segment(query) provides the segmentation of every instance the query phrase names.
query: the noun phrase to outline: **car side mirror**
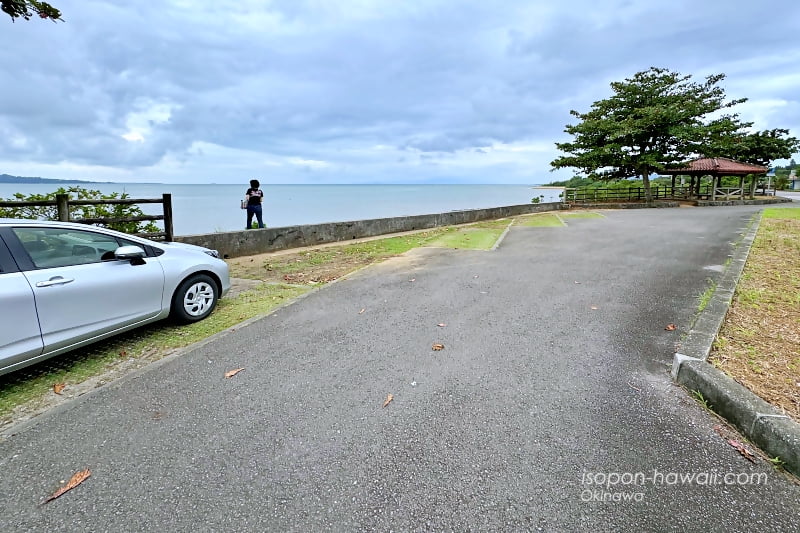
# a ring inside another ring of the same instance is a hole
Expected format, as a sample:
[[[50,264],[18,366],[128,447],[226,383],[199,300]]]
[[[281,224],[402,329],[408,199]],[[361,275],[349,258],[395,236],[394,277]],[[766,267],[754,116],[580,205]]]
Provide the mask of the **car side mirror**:
[[[128,260],[141,259],[145,257],[145,252],[143,248],[136,246],[128,245],[130,246],[121,246],[117,248],[114,252],[114,257],[118,260]]]

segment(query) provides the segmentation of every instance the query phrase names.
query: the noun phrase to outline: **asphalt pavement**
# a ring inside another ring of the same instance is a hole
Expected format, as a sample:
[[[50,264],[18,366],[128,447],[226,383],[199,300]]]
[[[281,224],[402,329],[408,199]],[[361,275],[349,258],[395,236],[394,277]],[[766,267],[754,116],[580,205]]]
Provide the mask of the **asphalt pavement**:
[[[0,530],[7,531],[747,531],[800,531],[800,487],[759,457],[753,464],[725,441],[719,421],[669,378],[673,354],[697,312],[698,298],[720,274],[757,207],[607,210],[600,219],[569,219],[562,228],[512,227],[496,251],[418,249],[320,289],[272,314],[43,415],[0,443]],[[87,467],[93,474],[84,483],[50,503],[41,503],[72,474]],[[224,372],[245,368],[231,379]]]

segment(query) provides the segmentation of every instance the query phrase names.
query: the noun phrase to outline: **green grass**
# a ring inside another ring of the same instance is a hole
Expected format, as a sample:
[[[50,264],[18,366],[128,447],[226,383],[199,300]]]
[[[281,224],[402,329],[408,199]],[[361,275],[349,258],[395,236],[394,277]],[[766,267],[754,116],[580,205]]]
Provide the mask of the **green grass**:
[[[51,359],[13,374],[0,377],[0,419],[7,417],[16,406],[39,399],[50,393],[53,385],[57,383],[75,384],[100,375],[120,365],[133,359],[146,363],[159,359],[175,351],[207,338],[247,319],[267,313],[285,302],[295,298],[310,289],[294,286],[263,284],[234,298],[221,300],[213,313],[205,320],[189,325],[177,326],[165,321],[142,327],[107,340]]]
[[[598,213],[590,212],[583,212],[578,211],[574,212],[568,212],[560,213],[559,216],[563,219],[584,219],[601,218],[605,218],[604,216]]]
[[[697,390],[692,390],[691,393],[695,400],[704,408],[712,412],[713,408],[704,397],[702,393]]]
[[[343,255],[368,259],[375,261],[405,253],[411,249],[427,245],[431,241],[448,231],[452,232],[453,228],[436,228],[431,230],[414,234],[325,248],[312,249],[302,253],[300,258],[288,264],[278,262],[266,264],[263,266],[281,274],[290,274],[307,270],[311,267],[334,261],[337,257]]]
[[[535,215],[529,216],[519,217],[516,222],[516,225],[528,227],[562,227],[566,225],[556,215],[548,213],[548,214]]]
[[[491,249],[511,222],[509,219],[500,219],[459,226],[450,226],[412,235],[370,241],[346,246],[342,249],[342,253],[368,255],[376,260],[404,253],[413,248],[429,246],[436,247],[446,247],[464,249]]]
[[[774,219],[795,220],[800,219],[800,208],[766,208],[763,213],[763,218]]]
[[[707,306],[714,294],[716,289],[716,282],[709,279],[709,286],[703,293],[698,296],[698,311],[702,312]]]
[[[495,244],[505,228],[461,228],[455,231],[447,232],[432,240],[426,243],[425,246],[429,246],[446,247],[460,249],[475,249],[484,250],[491,249]]]

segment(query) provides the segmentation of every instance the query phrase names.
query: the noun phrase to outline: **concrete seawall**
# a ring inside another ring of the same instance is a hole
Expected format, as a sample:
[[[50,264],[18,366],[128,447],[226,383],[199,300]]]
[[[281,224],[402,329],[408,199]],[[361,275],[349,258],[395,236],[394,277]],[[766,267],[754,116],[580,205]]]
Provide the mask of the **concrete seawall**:
[[[255,230],[248,230],[180,236],[175,237],[176,241],[192,244],[218,250],[223,257],[235,257],[350,240],[387,234],[496,219],[525,214],[557,210],[568,208],[563,203],[545,203],[543,204],[528,204],[420,215],[280,227]]]

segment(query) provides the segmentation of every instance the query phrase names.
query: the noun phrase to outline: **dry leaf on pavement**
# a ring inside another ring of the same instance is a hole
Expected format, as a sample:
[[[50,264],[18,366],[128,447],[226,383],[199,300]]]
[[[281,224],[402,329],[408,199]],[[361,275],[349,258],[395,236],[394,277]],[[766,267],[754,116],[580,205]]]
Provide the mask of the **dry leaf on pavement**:
[[[665,327],[665,330],[669,331],[673,331],[676,329],[676,325],[671,323]]]
[[[46,499],[43,503],[46,503],[59,497],[68,491],[76,487],[91,476],[91,471],[88,469],[77,472],[73,475],[66,484],[60,488]]]
[[[733,439],[727,439],[728,444],[735,448],[740,454],[751,462],[755,463],[755,456],[740,442]]]
[[[440,351],[444,349],[445,347],[443,344],[439,343],[434,343],[432,346],[432,350],[435,351]]]
[[[599,308],[596,306],[591,306],[592,311],[593,310],[597,310]]]
[[[444,323],[440,323],[436,325],[439,327],[446,327],[446,324]]]
[[[244,370],[244,368],[239,368],[228,371],[224,374],[225,378],[230,378],[234,376],[240,372]]]
[[[63,390],[66,387],[65,383],[57,383],[52,386],[54,394],[56,394],[61,395]]]
[[[413,278],[408,281],[410,282],[414,282],[415,280],[415,278]]]
[[[383,408],[385,408],[389,403],[393,401],[393,397],[394,398],[392,394],[388,394],[386,399],[383,404]]]
[[[359,314],[363,314],[365,312],[365,308],[362,308],[359,312]]]

